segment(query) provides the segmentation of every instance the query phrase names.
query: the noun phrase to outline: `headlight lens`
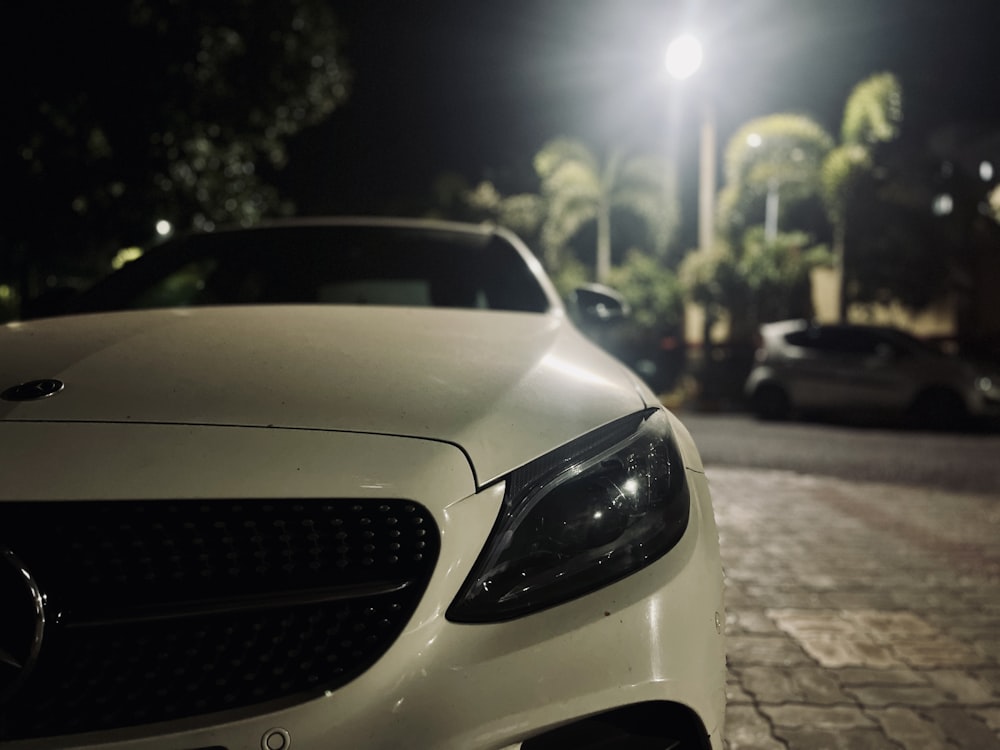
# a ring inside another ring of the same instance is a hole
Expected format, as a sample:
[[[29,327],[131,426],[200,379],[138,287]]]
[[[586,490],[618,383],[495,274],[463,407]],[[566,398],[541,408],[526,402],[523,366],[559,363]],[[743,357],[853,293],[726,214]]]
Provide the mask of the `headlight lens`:
[[[664,411],[657,409],[631,416],[588,435],[517,470],[509,476],[502,510],[485,548],[446,616],[455,622],[492,622],[514,618],[573,599],[624,577],[664,556],[682,537],[689,518],[690,500],[683,466]]]

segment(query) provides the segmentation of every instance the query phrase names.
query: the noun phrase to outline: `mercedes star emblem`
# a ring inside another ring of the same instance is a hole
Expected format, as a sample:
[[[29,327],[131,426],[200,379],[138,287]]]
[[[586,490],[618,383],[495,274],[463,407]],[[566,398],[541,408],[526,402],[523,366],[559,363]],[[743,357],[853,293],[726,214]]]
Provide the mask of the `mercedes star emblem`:
[[[43,379],[41,380],[34,380],[10,387],[0,393],[0,399],[11,401],[31,401],[44,399],[52,396],[60,392],[64,386],[64,382],[54,379]]]

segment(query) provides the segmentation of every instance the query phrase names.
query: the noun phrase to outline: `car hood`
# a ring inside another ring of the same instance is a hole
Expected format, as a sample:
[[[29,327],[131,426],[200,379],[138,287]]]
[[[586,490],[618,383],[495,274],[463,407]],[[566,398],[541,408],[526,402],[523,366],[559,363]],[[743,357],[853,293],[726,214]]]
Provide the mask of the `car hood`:
[[[480,485],[587,431],[645,406],[633,376],[619,363],[593,346],[561,315],[461,310],[330,306],[177,309],[83,315],[9,324],[0,328],[0,390],[32,380],[58,379],[66,385],[56,396],[25,402],[0,401],[0,421],[122,422],[329,430],[402,436],[442,441],[459,446],[468,456]]]

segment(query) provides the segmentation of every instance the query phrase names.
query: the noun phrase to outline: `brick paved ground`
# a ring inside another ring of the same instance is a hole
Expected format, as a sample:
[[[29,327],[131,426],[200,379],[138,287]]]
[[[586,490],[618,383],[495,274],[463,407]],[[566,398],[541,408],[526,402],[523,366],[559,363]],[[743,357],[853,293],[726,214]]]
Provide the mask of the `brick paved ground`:
[[[729,683],[726,744],[730,750],[935,749],[1000,750],[1000,496],[955,495],[936,490],[850,482],[788,473],[711,468],[707,471],[714,496],[727,580]]]

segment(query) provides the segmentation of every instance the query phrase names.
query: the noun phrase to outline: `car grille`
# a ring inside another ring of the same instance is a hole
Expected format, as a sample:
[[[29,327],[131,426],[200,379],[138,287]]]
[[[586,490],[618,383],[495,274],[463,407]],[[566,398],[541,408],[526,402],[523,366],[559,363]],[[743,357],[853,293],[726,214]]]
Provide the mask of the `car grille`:
[[[372,665],[394,641],[413,612],[432,573],[439,549],[438,532],[429,511],[410,501],[299,500],[0,503],[0,547],[12,550],[45,595],[46,625],[36,667],[0,711],[0,740],[47,736],[143,724],[268,703],[308,699],[343,685]]]

